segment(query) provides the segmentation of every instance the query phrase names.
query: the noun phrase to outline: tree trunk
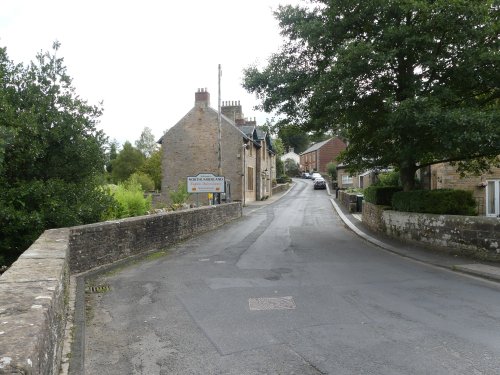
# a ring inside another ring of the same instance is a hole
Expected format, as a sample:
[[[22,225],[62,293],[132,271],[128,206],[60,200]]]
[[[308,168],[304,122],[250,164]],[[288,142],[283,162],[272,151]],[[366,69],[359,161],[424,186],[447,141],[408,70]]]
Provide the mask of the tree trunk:
[[[402,165],[400,169],[400,176],[403,188],[403,191],[410,191],[414,189],[415,187],[415,174],[418,168],[415,164],[408,163],[408,164],[404,163],[407,165]]]

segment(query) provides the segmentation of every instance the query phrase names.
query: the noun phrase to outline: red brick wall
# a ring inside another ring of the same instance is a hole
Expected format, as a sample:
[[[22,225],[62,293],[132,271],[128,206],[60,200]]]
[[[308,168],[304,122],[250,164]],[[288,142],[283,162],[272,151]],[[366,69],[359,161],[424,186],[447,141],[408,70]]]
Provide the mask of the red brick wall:
[[[326,167],[329,162],[333,161],[337,158],[341,151],[345,150],[347,146],[343,141],[338,138],[332,138],[324,145],[318,150],[319,158],[318,162],[318,166],[320,173],[326,173],[327,171]]]

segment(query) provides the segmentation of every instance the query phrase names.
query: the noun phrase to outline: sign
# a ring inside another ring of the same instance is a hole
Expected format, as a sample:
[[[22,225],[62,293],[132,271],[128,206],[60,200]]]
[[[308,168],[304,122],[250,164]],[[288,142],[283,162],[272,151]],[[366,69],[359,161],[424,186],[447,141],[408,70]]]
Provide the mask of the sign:
[[[203,174],[198,174],[197,176],[193,176],[187,177],[187,189],[188,193],[225,193],[225,177],[221,176],[216,176],[212,174],[205,173]]]

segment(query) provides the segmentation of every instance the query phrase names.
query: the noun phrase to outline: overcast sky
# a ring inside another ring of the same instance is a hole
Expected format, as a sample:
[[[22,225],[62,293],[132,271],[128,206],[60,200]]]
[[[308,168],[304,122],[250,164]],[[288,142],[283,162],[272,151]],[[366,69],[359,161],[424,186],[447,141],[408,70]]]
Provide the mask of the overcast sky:
[[[100,126],[109,137],[120,142],[137,140],[145,126],[150,127],[157,138],[184,116],[194,105],[194,92],[199,88],[207,88],[211,95],[211,107],[217,108],[217,76],[218,64],[222,65],[221,99],[225,101],[240,100],[245,117],[256,117],[259,125],[272,116],[252,109],[257,103],[254,95],[248,93],[241,87],[242,70],[252,64],[265,64],[270,54],[278,50],[282,40],[277,23],[272,14],[279,4],[296,3],[300,0],[189,0],[185,1],[149,0],[133,1],[121,0],[2,0],[0,16],[0,47],[7,47],[8,57],[18,63],[33,60],[37,52],[49,50],[56,39],[61,45],[58,55],[63,57],[78,94],[93,104],[103,101],[104,111]]]

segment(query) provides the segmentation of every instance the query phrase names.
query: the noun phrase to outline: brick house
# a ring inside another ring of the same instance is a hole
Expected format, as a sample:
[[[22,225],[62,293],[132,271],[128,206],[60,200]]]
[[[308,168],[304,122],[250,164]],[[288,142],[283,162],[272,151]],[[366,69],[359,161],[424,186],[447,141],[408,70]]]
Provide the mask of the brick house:
[[[345,150],[347,146],[339,137],[334,137],[322,142],[316,143],[300,154],[300,167],[302,171],[311,172],[316,171],[323,174],[327,173],[327,169],[326,167],[328,163],[336,160],[341,151]]]
[[[426,187],[432,189],[459,189],[472,191],[477,204],[478,214],[495,217],[500,217],[500,168],[491,168],[491,173],[487,173],[480,176],[472,176],[461,178],[455,167],[447,163],[432,165],[426,173],[429,177]]]
[[[221,109],[221,164],[222,174],[230,185],[230,191],[231,199],[246,202],[272,195],[271,184],[275,171],[275,154],[268,136],[264,133],[259,136],[258,128],[254,121],[248,121],[244,119],[239,102],[225,102]],[[179,182],[185,182],[188,176],[195,176],[200,173],[211,173],[218,176],[218,111],[210,107],[210,93],[205,89],[199,89],[195,94],[195,103],[193,108],[178,122],[164,134],[160,141],[162,148],[162,178],[161,201],[169,202],[169,191],[177,189]],[[200,203],[205,203],[209,200],[205,196],[199,197]],[[196,202],[197,198],[193,195],[190,199],[192,203]],[[239,112],[231,111],[239,108]]]

